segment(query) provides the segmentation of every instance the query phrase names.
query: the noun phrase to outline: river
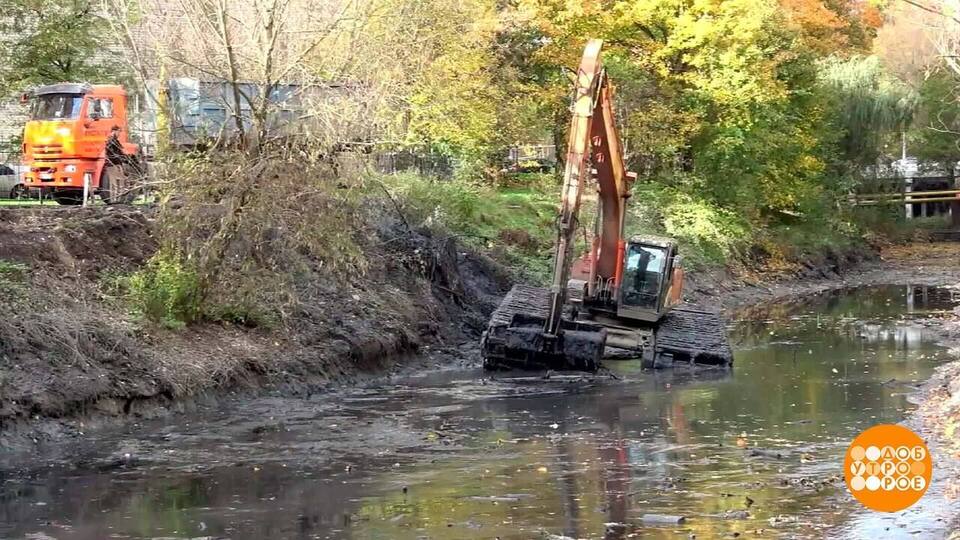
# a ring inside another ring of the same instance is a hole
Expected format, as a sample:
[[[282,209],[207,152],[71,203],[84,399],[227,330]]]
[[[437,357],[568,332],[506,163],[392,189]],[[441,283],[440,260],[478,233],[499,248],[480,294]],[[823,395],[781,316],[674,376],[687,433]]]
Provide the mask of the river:
[[[939,477],[917,508],[886,516],[865,510],[845,491],[841,456],[852,438],[870,425],[902,421],[911,407],[910,396],[948,356],[933,343],[923,319],[956,304],[948,290],[916,287],[871,287],[826,293],[741,314],[730,330],[736,360],[733,371],[641,373],[632,362],[610,364],[617,377],[488,375],[479,370],[440,370],[308,398],[225,399],[192,412],[100,430],[88,437],[43,446],[29,456],[13,453],[0,457],[0,537],[40,539],[174,538],[287,539],[330,538],[377,539],[689,538],[748,537],[928,537],[940,535],[956,509],[938,502]],[[649,514],[683,515],[684,523],[652,522]]]

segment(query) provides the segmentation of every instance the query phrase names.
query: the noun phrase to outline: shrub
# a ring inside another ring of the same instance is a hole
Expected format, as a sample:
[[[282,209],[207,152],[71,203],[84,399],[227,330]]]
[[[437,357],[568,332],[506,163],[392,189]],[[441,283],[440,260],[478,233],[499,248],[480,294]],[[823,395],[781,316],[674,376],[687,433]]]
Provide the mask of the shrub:
[[[199,319],[202,313],[202,298],[200,292],[200,285],[197,273],[185,263],[179,252],[171,249],[160,249],[147,263],[145,267],[130,276],[127,285],[128,294],[136,310],[148,319],[172,327],[181,327]]]
[[[412,174],[401,174],[379,177],[374,180],[382,183],[400,205],[407,219],[418,226],[439,227],[458,236],[468,245],[487,251],[501,262],[509,266],[526,281],[544,282],[549,278],[552,253],[552,245],[556,231],[554,223],[559,197],[556,186],[530,188],[524,187],[497,189],[463,180],[435,180]]]
[[[628,234],[646,233],[667,235],[678,241],[690,268],[723,264],[738,256],[751,241],[752,232],[748,223],[737,215],[716,205],[705,198],[700,198],[679,189],[656,184],[641,184],[636,187],[628,220]]]
[[[21,263],[0,259],[0,295],[12,299],[16,298],[23,287],[23,283],[26,279],[29,267]]]

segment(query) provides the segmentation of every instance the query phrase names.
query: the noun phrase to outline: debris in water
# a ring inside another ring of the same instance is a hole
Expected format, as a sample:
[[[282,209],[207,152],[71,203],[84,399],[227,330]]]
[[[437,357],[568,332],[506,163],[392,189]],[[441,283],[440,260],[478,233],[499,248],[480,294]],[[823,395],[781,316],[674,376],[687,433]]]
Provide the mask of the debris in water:
[[[520,502],[520,496],[472,496],[468,498],[475,501],[494,502]]]
[[[728,510],[716,516],[722,519],[731,520],[740,520],[749,519],[752,517],[749,511],[743,510]]]
[[[541,537],[547,540],[578,540],[578,539],[566,536],[552,534],[545,531],[541,530]]]
[[[780,515],[773,517],[769,518],[768,522],[771,526],[775,527],[779,525],[787,524],[792,523],[796,523],[798,520],[796,516],[791,516]]]
[[[626,532],[627,528],[626,524],[615,522],[609,522],[605,524],[605,533],[607,537],[612,535],[621,536]]]
[[[784,454],[779,451],[760,449],[754,448],[756,449],[752,449],[749,455],[751,457],[763,457],[776,459],[780,459],[784,458]]]
[[[658,514],[644,514],[641,519],[645,524],[683,524],[687,519],[683,516]]]

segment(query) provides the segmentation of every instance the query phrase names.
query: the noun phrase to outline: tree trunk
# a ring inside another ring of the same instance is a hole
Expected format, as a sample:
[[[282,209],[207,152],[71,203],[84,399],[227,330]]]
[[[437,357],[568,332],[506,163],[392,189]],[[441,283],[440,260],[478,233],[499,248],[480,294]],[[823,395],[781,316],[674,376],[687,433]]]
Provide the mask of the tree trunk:
[[[230,75],[230,80],[234,101],[234,118],[237,131],[237,139],[242,145],[245,138],[245,133],[242,115],[241,96],[241,92],[239,84],[239,72],[235,55],[234,46],[229,30],[228,11],[227,3],[221,0],[218,5],[221,36],[224,42]]]
[[[960,198],[959,198],[950,203],[951,221],[952,228],[960,230]],[[960,189],[960,179],[958,179],[956,172],[956,165],[952,165],[950,168],[950,174],[951,176],[953,189]]]

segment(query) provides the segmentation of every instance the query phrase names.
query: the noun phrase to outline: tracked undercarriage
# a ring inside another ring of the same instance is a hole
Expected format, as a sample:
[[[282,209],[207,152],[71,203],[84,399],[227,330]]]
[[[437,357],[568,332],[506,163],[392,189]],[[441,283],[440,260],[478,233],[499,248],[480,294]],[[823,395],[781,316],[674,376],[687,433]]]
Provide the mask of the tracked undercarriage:
[[[576,357],[567,363],[567,368],[592,371],[598,368],[600,359],[615,360],[628,360],[641,359],[645,368],[663,368],[692,365],[723,367],[732,365],[733,357],[727,338],[724,321],[717,313],[686,306],[676,306],[657,323],[646,325],[609,327],[587,319],[588,315],[577,318],[576,323],[592,330],[594,337],[606,332],[607,339],[601,358],[591,359]],[[550,295],[548,289],[520,284],[512,288],[492,316],[482,344],[487,369],[533,368],[552,369],[564,366],[563,362],[537,354],[528,354],[523,347],[518,347],[511,334],[520,321],[529,321],[531,327],[542,327],[542,321],[548,316]],[[566,324],[573,315],[568,309]]]

